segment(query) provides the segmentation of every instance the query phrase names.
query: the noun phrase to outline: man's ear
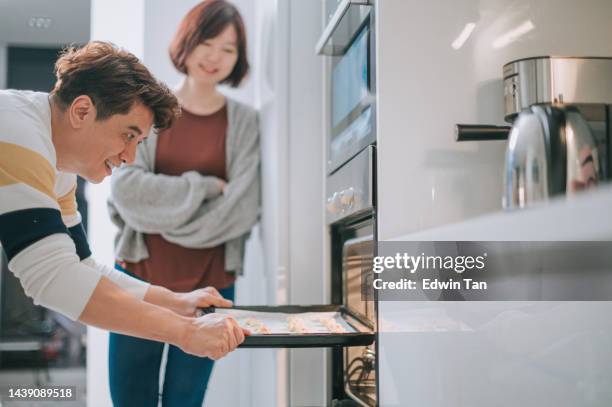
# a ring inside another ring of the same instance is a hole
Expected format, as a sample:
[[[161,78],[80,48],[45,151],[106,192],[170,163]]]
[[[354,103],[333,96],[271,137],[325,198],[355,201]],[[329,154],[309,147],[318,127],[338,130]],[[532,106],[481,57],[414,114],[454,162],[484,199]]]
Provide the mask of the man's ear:
[[[70,123],[73,128],[81,128],[85,125],[94,121],[96,116],[96,109],[90,97],[86,95],[81,95],[74,99],[69,108],[69,115]]]

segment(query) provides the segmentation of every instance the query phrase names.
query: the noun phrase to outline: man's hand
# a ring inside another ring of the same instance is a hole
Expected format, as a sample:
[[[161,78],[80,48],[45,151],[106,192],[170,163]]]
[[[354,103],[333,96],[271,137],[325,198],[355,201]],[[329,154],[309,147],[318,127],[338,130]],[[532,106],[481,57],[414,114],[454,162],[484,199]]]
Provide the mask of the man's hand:
[[[106,277],[101,277],[88,303],[79,318],[81,322],[128,335],[172,344],[193,355],[209,357],[213,359],[219,359],[242,343],[245,335],[250,335],[250,331],[242,328],[231,316],[220,314],[208,314],[199,318],[192,318],[178,315],[171,307],[163,307],[150,301],[142,301],[120,288]],[[228,304],[227,300],[222,299],[216,290],[208,288],[184,294],[188,297],[195,297],[194,302],[198,305]],[[152,285],[147,292],[149,299],[171,302],[179,295],[167,289]],[[211,302],[204,302],[207,297]]]
[[[222,297],[216,289],[212,287],[206,287],[186,293],[178,293],[176,294],[181,305],[175,310],[180,314],[186,316],[195,316],[196,314],[197,308],[204,308],[212,306],[217,307],[231,307],[233,303],[229,300]]]
[[[198,356],[208,357],[214,360],[220,359],[233,350],[244,341],[245,335],[250,335],[250,331],[239,326],[235,319],[228,315],[212,313],[200,317],[193,320],[179,346],[184,352]]]

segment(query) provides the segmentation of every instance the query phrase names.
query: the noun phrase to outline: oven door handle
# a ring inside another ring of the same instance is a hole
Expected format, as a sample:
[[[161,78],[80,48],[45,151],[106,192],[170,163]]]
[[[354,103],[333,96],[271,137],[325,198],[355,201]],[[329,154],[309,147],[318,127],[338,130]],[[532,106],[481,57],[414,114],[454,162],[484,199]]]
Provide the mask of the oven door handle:
[[[342,0],[323,32],[315,48],[316,54],[321,55],[336,55],[341,54],[343,50],[338,50],[333,47],[326,47],[328,43],[331,39],[343,18],[351,6],[372,6],[372,0]]]

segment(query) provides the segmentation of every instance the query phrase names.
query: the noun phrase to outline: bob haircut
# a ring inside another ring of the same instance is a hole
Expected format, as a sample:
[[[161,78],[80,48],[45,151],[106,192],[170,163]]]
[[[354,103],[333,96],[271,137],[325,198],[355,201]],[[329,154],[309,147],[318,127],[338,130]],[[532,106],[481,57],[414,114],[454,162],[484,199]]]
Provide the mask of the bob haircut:
[[[218,36],[230,23],[234,26],[237,36],[237,46],[238,56],[237,61],[231,73],[220,83],[227,83],[233,87],[237,87],[249,71],[249,63],[247,57],[247,50],[246,37],[243,19],[235,6],[225,0],[206,0],[195,6],[182,20],[172,41],[169,49],[170,57],[176,69],[182,73],[187,74],[185,63],[188,56],[197,46],[206,40]]]

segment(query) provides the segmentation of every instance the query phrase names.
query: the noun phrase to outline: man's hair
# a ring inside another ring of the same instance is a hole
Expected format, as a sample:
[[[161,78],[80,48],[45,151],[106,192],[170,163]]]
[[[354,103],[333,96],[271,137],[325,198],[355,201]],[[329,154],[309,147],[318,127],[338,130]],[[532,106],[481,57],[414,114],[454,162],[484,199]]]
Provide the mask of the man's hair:
[[[182,20],[172,41],[169,49],[170,57],[176,69],[187,75],[186,59],[197,46],[206,40],[217,36],[230,24],[234,26],[237,36],[237,48],[238,56],[237,61],[231,73],[220,83],[228,83],[233,87],[237,87],[249,71],[249,64],[247,56],[247,45],[245,29],[243,20],[239,12],[234,5],[224,0],[206,0],[193,7]]]
[[[85,95],[90,97],[97,110],[96,120],[104,120],[115,114],[126,114],[136,102],[140,102],[153,113],[155,129],[164,129],[170,127],[174,119],[178,116],[180,109],[176,98],[166,85],[155,79],[145,66],[132,54],[108,42],[92,41],[80,48],[72,47],[64,49],[55,65],[56,82],[51,94],[62,109],[66,109],[78,96]]]

